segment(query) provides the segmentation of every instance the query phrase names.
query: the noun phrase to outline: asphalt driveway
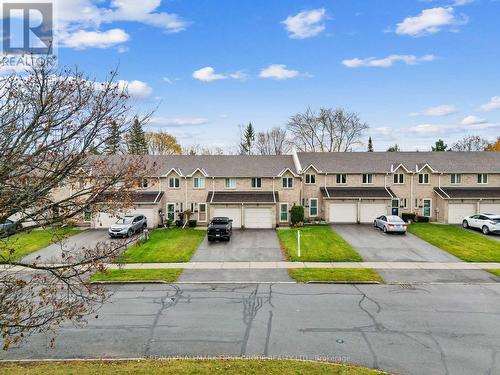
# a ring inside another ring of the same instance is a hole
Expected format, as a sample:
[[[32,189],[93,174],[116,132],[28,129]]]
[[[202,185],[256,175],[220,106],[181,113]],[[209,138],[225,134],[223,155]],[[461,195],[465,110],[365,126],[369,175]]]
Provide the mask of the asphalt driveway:
[[[69,257],[78,258],[82,253],[84,249],[94,246],[98,243],[113,241],[121,241],[119,240],[110,240],[106,230],[85,230],[80,233],[68,238],[61,243],[53,244],[45,248],[35,252],[23,258],[23,262],[38,263],[62,263],[63,259],[63,253],[66,260]]]
[[[274,230],[234,230],[230,241],[210,242],[205,238],[191,260],[193,262],[268,262],[281,261],[285,260],[281,250],[278,238]],[[210,282],[225,281],[266,282],[291,281],[286,270],[279,270],[273,269],[265,270],[252,270],[242,269],[232,270],[218,269],[216,270],[185,270],[181,276],[179,281],[183,282],[204,281]]]
[[[353,225],[336,225],[332,228],[347,241],[362,256],[365,261],[386,262],[462,262],[460,259],[409,233],[405,235],[397,234],[386,234],[370,225]],[[483,271],[465,270],[380,270],[379,273],[386,282],[402,282],[407,283],[430,282],[456,282],[461,283],[484,282],[497,282],[496,278],[487,272]]]

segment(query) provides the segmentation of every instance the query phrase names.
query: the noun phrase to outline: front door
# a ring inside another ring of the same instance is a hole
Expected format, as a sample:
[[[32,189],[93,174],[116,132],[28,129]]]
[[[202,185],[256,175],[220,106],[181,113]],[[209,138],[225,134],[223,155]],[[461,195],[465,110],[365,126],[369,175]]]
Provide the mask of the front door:
[[[427,217],[431,217],[432,213],[432,203],[431,199],[424,199],[423,202],[423,216]]]
[[[392,215],[397,216],[399,216],[399,206],[400,204],[399,199],[393,199],[392,202]]]
[[[206,203],[199,203],[198,206],[198,221],[201,222],[206,222],[207,220],[207,207]]]
[[[175,212],[176,204],[174,203],[168,203],[167,206],[167,219],[173,222],[174,220],[175,222]]]

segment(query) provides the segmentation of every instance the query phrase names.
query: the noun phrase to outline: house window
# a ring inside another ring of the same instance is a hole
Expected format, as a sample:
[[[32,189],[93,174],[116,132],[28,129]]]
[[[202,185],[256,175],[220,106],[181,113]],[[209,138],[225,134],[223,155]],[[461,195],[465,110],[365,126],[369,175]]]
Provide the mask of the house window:
[[[169,179],[169,188],[175,189],[180,187],[180,179],[177,177],[172,177],[170,178]]]
[[[363,184],[373,184],[373,174],[363,174],[362,181]]]
[[[84,209],[84,222],[91,222],[92,218],[92,212],[89,208],[85,208],[87,209]]]
[[[347,175],[345,174],[337,174],[336,177],[336,183],[339,184],[346,184],[347,182]]]
[[[315,184],[316,182],[316,175],[312,174],[306,174],[305,179],[305,183],[308,184]]]
[[[429,174],[427,173],[422,173],[424,174],[419,174],[418,177],[419,184],[429,184]]]
[[[79,189],[83,189],[85,188],[85,184],[83,179],[79,179]]]
[[[228,189],[235,189],[236,187],[236,179],[232,178],[226,178],[225,181],[225,188]]]
[[[394,174],[394,184],[404,184],[404,174],[402,173],[398,173],[400,174]]]
[[[311,198],[309,204],[309,216],[312,217],[317,217],[318,215],[318,199],[316,198]]]
[[[283,178],[282,179],[282,187],[285,188],[293,188],[293,178],[291,177],[285,177]]]
[[[138,182],[139,188],[148,188],[148,179],[144,178],[140,178]]]
[[[252,188],[261,188],[262,186],[262,179],[260,178],[252,178],[251,184]]]
[[[191,202],[190,206],[190,210],[192,214],[193,213],[197,211],[197,203],[193,202]]]
[[[408,202],[407,198],[402,198],[401,201],[401,207],[405,209],[408,209]]]
[[[280,206],[280,222],[288,222],[288,203],[281,203]]]
[[[415,208],[419,208],[421,204],[420,205],[420,200],[417,198],[415,198],[415,203],[414,201],[415,205]]]
[[[193,180],[193,188],[198,189],[203,189],[205,186],[205,178],[203,177],[195,177]]]
[[[478,174],[477,177],[478,184],[488,184],[488,174]]]
[[[462,175],[460,174],[451,174],[451,184],[461,184],[462,180]]]

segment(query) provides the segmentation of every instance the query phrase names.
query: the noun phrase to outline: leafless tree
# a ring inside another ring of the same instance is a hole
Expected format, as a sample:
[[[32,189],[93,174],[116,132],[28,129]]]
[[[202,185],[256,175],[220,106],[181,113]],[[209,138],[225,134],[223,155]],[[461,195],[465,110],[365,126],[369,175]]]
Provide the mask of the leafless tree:
[[[204,147],[199,144],[196,144],[189,147],[185,148],[183,153],[187,155],[221,155],[230,154],[220,147]]]
[[[478,151],[484,151],[488,147],[489,141],[479,136],[466,136],[454,144],[451,149],[453,151],[463,151],[467,152]]]
[[[346,152],[351,150],[354,146],[362,144],[361,140],[364,132],[369,128],[367,124],[361,120],[356,113],[346,111],[341,108],[334,109],[330,108],[321,108],[318,113],[309,108],[303,113],[299,113],[290,117],[287,127],[291,134],[294,145],[301,151],[324,152]]]
[[[290,143],[287,138],[287,134],[286,130],[279,127],[275,127],[269,131],[261,132],[257,133],[256,143],[256,147],[258,154],[263,155],[283,155],[289,153],[290,149]]]
[[[20,231],[63,226],[97,203],[105,210],[110,201],[119,202],[123,208],[130,203],[130,197],[136,178],[146,168],[138,159],[116,155],[109,160],[94,155],[102,152],[113,135],[126,133],[130,117],[127,91],[115,82],[116,72],[112,72],[104,82],[96,82],[75,69],[56,70],[39,65],[26,74],[6,76],[0,79],[0,224],[10,217]],[[101,244],[72,256],[68,255],[58,231],[54,230],[53,242],[61,245],[62,264],[56,266],[23,261],[17,251],[15,237],[0,240],[0,315],[0,327],[4,349],[22,343],[22,339],[36,332],[53,332],[58,325],[65,321],[82,322],[85,316],[96,309],[107,296],[104,290],[87,284],[88,274],[104,269],[104,263],[116,255],[119,245]],[[113,204],[111,209],[121,209]]]

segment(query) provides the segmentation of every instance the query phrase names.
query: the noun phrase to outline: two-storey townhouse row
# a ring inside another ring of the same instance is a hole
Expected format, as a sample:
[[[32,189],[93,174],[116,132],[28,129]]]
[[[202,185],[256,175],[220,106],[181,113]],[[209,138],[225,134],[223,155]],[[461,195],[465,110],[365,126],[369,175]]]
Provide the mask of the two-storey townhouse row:
[[[388,214],[414,213],[418,215],[428,217],[433,221],[447,223],[461,223],[463,217],[477,213],[500,213],[500,153],[490,152],[355,152],[353,153],[298,153],[297,158],[302,178],[302,201],[306,209],[306,215],[310,217],[320,217],[331,223],[370,223],[378,216]]]

